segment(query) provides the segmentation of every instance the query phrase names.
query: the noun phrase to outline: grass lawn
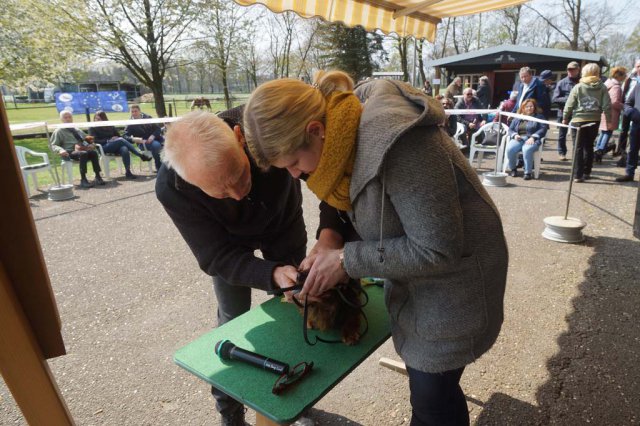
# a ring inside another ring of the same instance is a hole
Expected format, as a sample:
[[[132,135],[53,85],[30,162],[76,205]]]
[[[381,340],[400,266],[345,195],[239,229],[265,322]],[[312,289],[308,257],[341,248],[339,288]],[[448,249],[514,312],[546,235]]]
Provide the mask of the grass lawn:
[[[14,124],[45,121],[49,123],[59,123],[59,114],[56,108],[55,104],[33,104],[19,103],[16,109],[13,103],[5,104],[9,123]],[[192,98],[199,95],[177,95],[174,97],[168,96],[166,102],[168,111],[169,105],[173,106],[173,115],[183,115],[190,110],[191,101],[185,101],[184,99]],[[225,110],[225,103],[217,97],[210,97],[211,101],[212,111],[217,112]],[[118,113],[112,112],[107,114],[111,120],[124,120],[130,117],[130,113]],[[154,104],[150,103],[141,104],[142,111],[155,117],[156,116]],[[239,105],[246,102],[248,95],[240,95],[233,102],[234,106]],[[79,114],[74,116],[74,121],[79,122],[87,122],[85,114]]]

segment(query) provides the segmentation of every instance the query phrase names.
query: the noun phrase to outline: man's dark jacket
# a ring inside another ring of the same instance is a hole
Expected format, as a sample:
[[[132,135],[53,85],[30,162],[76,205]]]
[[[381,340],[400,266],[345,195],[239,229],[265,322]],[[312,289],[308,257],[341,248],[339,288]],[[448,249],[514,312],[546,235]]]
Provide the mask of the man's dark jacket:
[[[152,134],[156,140],[162,135],[162,131],[161,127],[157,124],[133,124],[126,126],[124,132],[126,137],[139,137],[147,140]],[[149,119],[154,117],[141,112],[141,119]]]
[[[528,99],[532,98],[536,101],[538,108],[540,108],[545,116],[549,116],[550,106],[551,103],[547,89],[543,82],[538,78],[532,77],[530,84],[524,97],[522,99],[522,91],[524,87],[524,83],[520,82],[517,89],[518,95],[515,106],[512,112],[516,113],[520,107],[521,103]]]
[[[563,111],[569,95],[574,86],[579,82],[579,77],[572,79],[568,76],[559,81],[556,85],[553,93],[552,102],[558,106],[558,118],[563,118]]]
[[[173,169],[169,169],[163,164],[158,173],[156,184],[156,195],[196,257],[201,269],[209,275],[218,275],[231,284],[267,290],[273,289],[272,274],[275,267],[302,261],[300,257],[294,259],[295,253],[305,253],[307,236],[302,214],[302,197],[299,179],[293,179],[286,169],[271,168],[265,172],[260,170],[246,149],[250,161],[252,186],[250,193],[242,200],[212,198],[177,175]],[[235,108],[220,115],[231,126],[241,123],[241,110]],[[265,259],[254,257],[254,249],[260,249]]]

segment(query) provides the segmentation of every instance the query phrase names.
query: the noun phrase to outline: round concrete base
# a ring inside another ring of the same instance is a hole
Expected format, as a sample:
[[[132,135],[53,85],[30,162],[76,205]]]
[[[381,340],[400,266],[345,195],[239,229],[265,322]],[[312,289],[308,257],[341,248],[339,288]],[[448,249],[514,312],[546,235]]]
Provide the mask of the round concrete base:
[[[61,201],[74,198],[73,185],[69,184],[63,184],[61,185],[55,185],[50,187],[48,191],[48,199],[52,201]]]
[[[506,179],[508,175],[505,173],[497,172],[499,173],[493,172],[484,172],[483,175],[483,185],[487,186],[498,187],[507,186],[507,181]]]
[[[570,217],[565,219],[563,216],[552,216],[544,219],[545,229],[542,234],[543,237],[553,241],[565,243],[576,243],[584,241],[584,235],[582,234],[582,230],[587,224],[579,219]]]

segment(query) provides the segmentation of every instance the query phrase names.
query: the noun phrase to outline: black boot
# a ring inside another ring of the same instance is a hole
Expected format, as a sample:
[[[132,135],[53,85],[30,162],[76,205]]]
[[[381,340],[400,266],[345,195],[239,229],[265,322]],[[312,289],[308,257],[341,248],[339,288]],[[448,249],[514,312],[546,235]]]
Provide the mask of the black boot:
[[[602,150],[596,150],[594,153],[594,162],[597,163],[601,164],[602,162],[603,157],[604,153]]]
[[[129,180],[137,179],[138,176],[134,175],[131,171],[127,170],[125,175],[126,179],[131,179]]]
[[[95,183],[100,186],[105,185],[105,181],[102,178],[99,173],[96,173],[95,178]]]
[[[616,165],[618,167],[626,168],[627,162],[627,157],[626,152],[623,152],[617,162]]]
[[[85,189],[92,188],[94,185],[87,180],[86,176],[82,176],[81,178],[80,187]]]
[[[240,406],[238,409],[230,413],[222,414],[222,426],[247,426],[247,423],[245,423],[245,410],[244,406]]]

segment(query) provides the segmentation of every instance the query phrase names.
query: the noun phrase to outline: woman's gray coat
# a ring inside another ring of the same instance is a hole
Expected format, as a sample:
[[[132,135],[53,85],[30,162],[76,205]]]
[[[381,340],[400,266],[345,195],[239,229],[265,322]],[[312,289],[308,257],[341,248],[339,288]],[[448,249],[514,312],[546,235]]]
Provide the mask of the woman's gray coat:
[[[350,188],[353,224],[363,240],[345,244],[345,268],[351,277],[377,276],[386,278],[385,297],[392,324],[393,341],[396,349],[408,366],[426,372],[440,372],[458,368],[473,362],[490,348],[497,339],[503,320],[503,303],[508,261],[508,254],[499,213],[471,166],[451,140],[438,126],[446,118],[440,104],[408,85],[392,80],[374,80],[357,85],[355,93],[364,104],[358,135],[356,158]]]

